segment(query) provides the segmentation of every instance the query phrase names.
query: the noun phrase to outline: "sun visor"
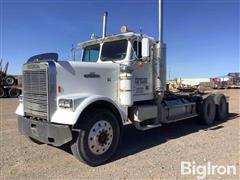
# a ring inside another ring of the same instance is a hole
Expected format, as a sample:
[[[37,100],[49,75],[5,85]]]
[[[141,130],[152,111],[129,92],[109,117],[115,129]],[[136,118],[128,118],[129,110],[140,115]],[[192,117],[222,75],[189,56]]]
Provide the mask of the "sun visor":
[[[52,61],[53,61],[57,62],[58,60],[58,54],[56,53],[43,53],[45,54],[41,54],[33,56],[28,59],[27,63],[36,62]]]

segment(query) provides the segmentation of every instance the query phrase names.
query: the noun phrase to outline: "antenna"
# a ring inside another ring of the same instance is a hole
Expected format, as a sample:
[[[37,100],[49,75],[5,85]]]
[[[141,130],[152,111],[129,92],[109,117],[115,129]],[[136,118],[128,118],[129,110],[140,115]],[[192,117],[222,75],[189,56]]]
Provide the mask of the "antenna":
[[[73,43],[72,45],[71,52],[73,61],[75,61],[75,49]]]
[[[139,30],[141,35],[142,37],[142,28],[141,26]]]
[[[159,16],[158,21],[159,19],[158,26],[158,39],[160,42],[162,46],[163,42],[163,0],[159,0],[158,2],[159,6],[159,14],[158,14]]]
[[[3,59],[1,59],[0,62],[0,71],[2,71],[2,65]]]
[[[171,80],[171,68],[170,66],[168,70],[169,70],[168,76],[168,80]]]

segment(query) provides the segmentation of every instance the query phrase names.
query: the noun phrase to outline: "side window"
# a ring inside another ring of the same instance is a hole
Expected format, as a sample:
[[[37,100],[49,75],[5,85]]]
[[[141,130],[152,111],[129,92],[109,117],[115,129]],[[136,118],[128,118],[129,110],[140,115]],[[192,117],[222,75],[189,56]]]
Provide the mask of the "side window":
[[[134,41],[133,46],[133,48],[137,57],[138,58],[142,58],[142,52],[141,51],[142,47],[142,43],[138,41]]]
[[[99,55],[100,45],[99,44],[90,46],[84,48],[84,52],[82,61],[85,62],[96,62],[98,59]]]

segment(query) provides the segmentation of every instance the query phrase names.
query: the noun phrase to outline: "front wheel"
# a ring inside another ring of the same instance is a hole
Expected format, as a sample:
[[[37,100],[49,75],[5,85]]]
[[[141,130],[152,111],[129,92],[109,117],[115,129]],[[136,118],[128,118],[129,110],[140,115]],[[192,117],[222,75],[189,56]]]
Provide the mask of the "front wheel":
[[[111,157],[115,152],[119,143],[120,137],[120,127],[117,119],[112,112],[105,109],[95,109],[85,114],[85,115],[81,120],[80,118],[81,124],[80,129],[72,143],[71,148],[72,152],[75,157],[81,161],[86,163],[91,166],[96,166],[102,164],[111,158]]]

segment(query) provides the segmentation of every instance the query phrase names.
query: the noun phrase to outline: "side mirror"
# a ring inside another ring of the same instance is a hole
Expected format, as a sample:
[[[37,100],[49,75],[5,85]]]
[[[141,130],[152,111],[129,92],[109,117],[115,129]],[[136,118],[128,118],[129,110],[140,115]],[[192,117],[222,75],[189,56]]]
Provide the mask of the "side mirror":
[[[150,45],[149,47],[150,43],[150,42],[148,38],[143,38],[142,41],[142,57],[144,58],[148,58],[150,55],[150,51],[149,53]]]

